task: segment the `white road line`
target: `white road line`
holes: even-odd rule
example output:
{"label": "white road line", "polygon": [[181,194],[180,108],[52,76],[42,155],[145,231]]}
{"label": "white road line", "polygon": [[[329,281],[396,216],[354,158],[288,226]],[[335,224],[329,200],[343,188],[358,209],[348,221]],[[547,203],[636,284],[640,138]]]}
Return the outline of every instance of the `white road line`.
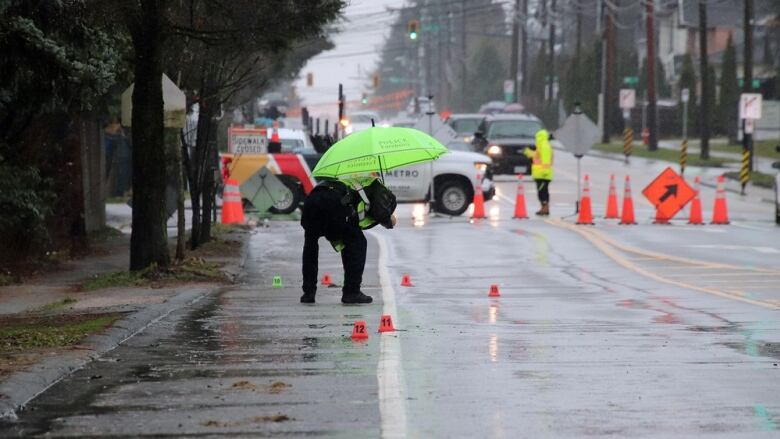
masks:
{"label": "white road line", "polygon": [[[404,385],[400,343],[398,332],[380,334],[380,354],[377,371],[380,416],[381,420],[381,438],[407,438],[406,401],[404,395]],[[388,264],[388,245],[383,235],[374,231],[368,232],[375,237],[379,246],[379,256],[378,263],[380,283],[382,288],[383,308],[383,314],[391,314],[395,327],[399,324],[395,301],[395,291],[389,275]]]}

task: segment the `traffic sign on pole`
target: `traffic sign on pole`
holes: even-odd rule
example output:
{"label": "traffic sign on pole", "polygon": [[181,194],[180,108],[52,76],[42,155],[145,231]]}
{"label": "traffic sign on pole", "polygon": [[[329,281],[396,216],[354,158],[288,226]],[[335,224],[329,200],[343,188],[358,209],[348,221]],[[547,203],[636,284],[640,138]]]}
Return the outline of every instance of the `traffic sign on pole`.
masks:
{"label": "traffic sign on pole", "polygon": [[599,139],[599,128],[583,113],[574,113],[567,118],[562,127],[555,131],[555,138],[559,140],[565,148],[575,155],[584,156]]}
{"label": "traffic sign on pole", "polygon": [[758,93],[744,93],[740,95],[739,113],[740,119],[761,119],[762,99],[762,95]]}
{"label": "traffic sign on pole", "polygon": [[620,108],[625,110],[629,110],[635,107],[635,89],[620,89],[619,100],[619,104]]}
{"label": "traffic sign on pole", "polygon": [[645,197],[655,206],[658,214],[662,215],[663,218],[670,219],[690,201],[694,197],[696,193],[685,180],[670,167],[667,167],[642,192]]}
{"label": "traffic sign on pole", "polygon": [[512,80],[505,80],[503,84],[503,89],[505,101],[506,102],[510,103],[514,101],[514,81]]}

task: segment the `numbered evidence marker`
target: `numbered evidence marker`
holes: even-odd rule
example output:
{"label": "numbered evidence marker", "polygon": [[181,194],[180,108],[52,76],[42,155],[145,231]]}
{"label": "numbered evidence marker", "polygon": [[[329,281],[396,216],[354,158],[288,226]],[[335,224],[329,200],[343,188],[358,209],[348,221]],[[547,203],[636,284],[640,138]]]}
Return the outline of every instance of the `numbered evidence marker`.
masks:
{"label": "numbered evidence marker", "polygon": [[386,314],[381,316],[379,329],[378,330],[379,333],[388,332],[394,332],[395,330],[392,320],[392,317],[388,314]]}
{"label": "numbered evidence marker", "polygon": [[351,337],[354,340],[358,340],[367,339],[368,337],[366,322],[362,320],[354,321],[353,329]]}
{"label": "numbered evidence marker", "polygon": [[273,277],[272,284],[273,288],[282,288],[283,285],[281,276],[277,276],[279,275]]}

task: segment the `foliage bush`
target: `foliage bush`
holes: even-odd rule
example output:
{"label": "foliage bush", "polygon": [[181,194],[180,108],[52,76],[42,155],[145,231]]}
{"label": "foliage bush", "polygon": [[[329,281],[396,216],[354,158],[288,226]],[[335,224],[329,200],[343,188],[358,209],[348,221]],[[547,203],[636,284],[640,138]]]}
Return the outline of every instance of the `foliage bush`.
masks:
{"label": "foliage bush", "polygon": [[22,168],[10,166],[2,162],[0,158],[0,242],[6,243],[0,249],[0,265],[13,266],[18,261],[25,258],[32,250],[45,247],[49,241],[45,220],[50,211],[54,198],[54,192],[47,188],[46,182],[40,175],[36,168]]}

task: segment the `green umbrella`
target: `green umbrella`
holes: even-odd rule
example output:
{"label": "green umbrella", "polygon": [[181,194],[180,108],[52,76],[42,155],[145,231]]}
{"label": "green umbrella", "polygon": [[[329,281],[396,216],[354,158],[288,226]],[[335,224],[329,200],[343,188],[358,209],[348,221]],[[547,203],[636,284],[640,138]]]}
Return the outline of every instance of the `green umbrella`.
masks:
{"label": "green umbrella", "polygon": [[314,177],[325,177],[336,178],[347,175],[386,171],[405,166],[434,160],[448,151],[446,147],[430,136],[423,132],[412,128],[390,127],[373,127],[352,134],[331,146],[322,157],[313,171]]}

